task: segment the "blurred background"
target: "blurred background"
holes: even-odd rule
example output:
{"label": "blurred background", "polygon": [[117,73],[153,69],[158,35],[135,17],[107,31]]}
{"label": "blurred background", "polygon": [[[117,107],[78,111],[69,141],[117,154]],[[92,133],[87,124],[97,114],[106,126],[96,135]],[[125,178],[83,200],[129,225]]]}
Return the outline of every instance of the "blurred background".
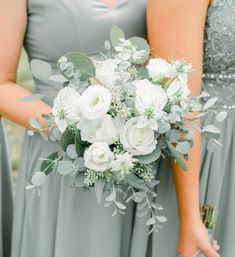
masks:
{"label": "blurred background", "polygon": [[[20,157],[20,153],[23,139],[24,132],[24,128],[21,127],[10,121],[5,119],[6,128],[8,133],[8,137],[10,142],[10,148],[12,160],[13,169],[14,173],[14,178],[16,178],[18,167],[18,161]],[[24,50],[22,50],[22,52],[20,62],[18,69],[17,78],[17,83],[21,85],[31,91],[34,89],[34,85],[31,74],[30,72],[28,59],[26,54]]]}

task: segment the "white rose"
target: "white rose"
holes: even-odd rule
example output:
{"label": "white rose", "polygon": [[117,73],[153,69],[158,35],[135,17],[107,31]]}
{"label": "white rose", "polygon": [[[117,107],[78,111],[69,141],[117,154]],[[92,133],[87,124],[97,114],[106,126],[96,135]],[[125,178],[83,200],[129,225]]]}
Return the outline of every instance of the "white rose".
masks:
{"label": "white rose", "polygon": [[114,158],[114,154],[110,151],[108,144],[100,142],[95,142],[97,143],[94,143],[85,151],[84,156],[84,166],[89,169],[96,171],[101,172],[108,170],[111,166],[111,162]]}
{"label": "white rose", "polygon": [[80,107],[83,117],[89,120],[95,120],[104,118],[108,111],[111,103],[111,95],[109,91],[110,90],[108,90],[102,86],[98,85],[93,85],[95,86],[90,86],[82,93],[80,101]]}
{"label": "white rose", "polygon": [[118,67],[116,63],[111,59],[107,59],[107,60],[97,62],[96,67],[96,78],[104,85],[108,87],[111,87],[115,85],[115,81],[119,78],[118,72],[116,71]]}
{"label": "white rose", "polygon": [[147,108],[154,108],[156,112],[157,111],[163,110],[163,109],[166,105],[168,100],[167,95],[165,91],[161,86],[157,85],[154,84],[147,80],[140,80],[135,82],[136,87],[136,91],[135,106],[137,110],[140,114],[143,114]]}
{"label": "white rose", "polygon": [[169,78],[173,78],[177,76],[177,72],[174,66],[169,63],[165,60],[164,59],[156,58],[157,59],[152,59],[150,60],[148,66],[147,64],[147,68],[149,72],[150,77],[154,79],[160,76],[163,76]]}
{"label": "white rose", "polygon": [[187,99],[190,93],[190,91],[187,83],[184,82],[177,79],[170,84],[170,85],[167,90],[167,95],[171,102],[183,101]]}
{"label": "white rose", "polygon": [[83,141],[87,141],[91,143],[98,142],[104,142],[108,144],[109,145],[113,144],[118,138],[118,133],[114,126],[113,120],[111,116],[110,115],[106,115],[106,117],[102,120],[97,120],[93,121],[85,120],[81,126],[81,137]]}
{"label": "white rose", "polygon": [[80,106],[79,107],[80,97],[81,97],[78,92],[74,89],[70,87],[66,87],[62,89],[61,89],[58,94],[57,96],[54,100],[54,104],[52,109],[52,113],[55,118],[55,121],[60,131],[63,133],[69,125],[71,125],[75,124],[79,121],[81,117]]}
{"label": "white rose", "polygon": [[122,144],[125,150],[134,155],[145,155],[151,153],[156,147],[157,142],[155,139],[154,135],[154,131],[148,128],[139,128],[137,125],[137,118],[130,118],[132,119],[128,120],[123,128],[120,133],[120,141]]}

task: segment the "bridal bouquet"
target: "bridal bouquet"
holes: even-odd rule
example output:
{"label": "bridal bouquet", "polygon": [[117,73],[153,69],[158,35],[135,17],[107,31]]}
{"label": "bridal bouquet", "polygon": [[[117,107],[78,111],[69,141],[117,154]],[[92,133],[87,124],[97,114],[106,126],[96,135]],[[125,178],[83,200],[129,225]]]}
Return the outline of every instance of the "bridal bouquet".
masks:
{"label": "bridal bouquet", "polygon": [[[41,187],[49,174],[55,171],[62,175],[74,176],[74,186],[87,190],[94,190],[99,202],[103,201],[106,207],[113,207],[114,211],[113,215],[120,213],[124,214],[128,202],[135,201],[138,205],[137,215],[141,217],[149,215],[146,225],[150,226],[150,232],[157,231],[160,226],[160,222],[165,222],[166,218],[158,214],[162,209],[161,205],[156,203],[154,188],[160,182],[155,179],[155,164],[163,158],[171,157],[186,171],[185,161],[194,142],[193,135],[195,129],[206,135],[211,149],[217,144],[220,132],[218,128],[213,125],[201,126],[198,120],[207,113],[211,106],[215,103],[217,99],[209,99],[203,106],[200,102],[200,97],[191,97],[188,85],[188,76],[192,70],[192,65],[183,60],[174,60],[170,62],[158,58],[149,60],[150,56],[150,48],[147,42],[142,38],[134,37],[126,39],[121,29],[114,25],[110,34],[111,40],[105,42],[104,52],[97,56],[89,57],[80,52],[70,52],[58,60],[58,67],[62,74],[51,75],[51,67],[47,63],[34,59],[31,64],[33,75],[39,79],[46,80],[50,79],[64,85],[58,93],[53,105],[51,115],[43,115],[48,125],[49,134],[46,134],[37,119],[33,118],[29,121],[32,129],[27,132],[32,136],[36,133],[40,133],[44,140],[59,141],[58,151],[50,154],[46,159],[42,159],[41,170],[33,175],[31,183],[26,189],[33,189]],[[226,113],[217,113],[218,120],[222,121],[226,117]],[[36,95],[30,98],[39,99],[42,95]]]}

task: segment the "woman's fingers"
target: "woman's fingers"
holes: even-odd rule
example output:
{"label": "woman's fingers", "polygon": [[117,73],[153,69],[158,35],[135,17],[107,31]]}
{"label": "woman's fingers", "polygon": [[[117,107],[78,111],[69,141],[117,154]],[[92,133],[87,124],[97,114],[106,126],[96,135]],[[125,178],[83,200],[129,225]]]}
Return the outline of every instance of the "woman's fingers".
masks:
{"label": "woman's fingers", "polygon": [[218,254],[217,249],[216,251],[212,245],[209,249],[203,252],[207,257],[222,257]]}
{"label": "woman's fingers", "polygon": [[213,248],[217,251],[219,251],[220,247],[217,241],[215,240],[213,240],[212,244]]}

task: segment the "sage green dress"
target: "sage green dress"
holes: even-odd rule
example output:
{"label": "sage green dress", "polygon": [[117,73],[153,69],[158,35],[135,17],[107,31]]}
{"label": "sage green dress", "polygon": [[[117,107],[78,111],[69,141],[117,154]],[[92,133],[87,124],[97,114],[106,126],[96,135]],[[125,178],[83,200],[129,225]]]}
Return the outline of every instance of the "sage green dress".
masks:
{"label": "sage green dress", "polygon": [[13,209],[12,187],[11,180],[11,167],[9,159],[9,154],[7,140],[4,126],[3,121],[0,116],[0,257],[10,257],[11,236]]}
{"label": "sage green dress", "polygon": [[[94,194],[71,188],[73,177],[62,177],[57,174],[52,174],[42,188],[40,197],[36,194],[25,190],[27,183],[31,181],[32,174],[39,170],[40,164],[39,157],[46,157],[51,153],[57,150],[58,145],[50,142],[46,144],[39,136],[31,137],[25,135],[22,152],[20,170],[16,195],[16,201],[13,230],[12,257],[130,257],[131,234],[133,227],[133,206],[129,205],[128,215],[120,215],[112,217],[113,210],[98,204]],[[146,0],[118,0],[116,6],[111,9],[99,0],[28,0],[28,25],[25,37],[25,48],[31,60],[35,58],[49,62],[52,66],[54,74],[59,72],[56,68],[57,59],[68,52],[78,50],[90,55],[94,55],[101,51],[105,40],[109,39],[109,32],[112,24],[116,24],[124,30],[127,36],[146,36]],[[46,95],[43,100],[52,105],[52,101],[61,85],[53,84],[35,80],[36,91]]]}
{"label": "sage green dress", "polygon": [[[214,0],[208,11],[205,32],[203,91],[209,93],[211,97],[218,96],[218,101],[215,107],[216,111],[228,111],[228,118],[220,126],[213,115],[202,120],[202,124],[214,124],[219,125],[222,137],[220,141],[224,147],[218,149],[213,153],[207,150],[207,142],[204,137],[202,144],[202,157],[200,183],[202,205],[209,205],[219,208],[216,227],[213,234],[214,238],[217,239],[221,247],[220,251],[221,257],[235,257],[235,171],[235,0]],[[161,184],[157,186],[157,202],[162,204],[165,209],[162,213],[168,218],[168,222],[163,224],[163,228],[146,240],[147,234],[145,227],[145,221],[137,219],[135,221],[132,246],[133,248],[131,257],[174,257],[178,256],[177,252],[178,232],[178,220],[177,205],[172,172],[167,160],[161,163],[157,173]]]}

